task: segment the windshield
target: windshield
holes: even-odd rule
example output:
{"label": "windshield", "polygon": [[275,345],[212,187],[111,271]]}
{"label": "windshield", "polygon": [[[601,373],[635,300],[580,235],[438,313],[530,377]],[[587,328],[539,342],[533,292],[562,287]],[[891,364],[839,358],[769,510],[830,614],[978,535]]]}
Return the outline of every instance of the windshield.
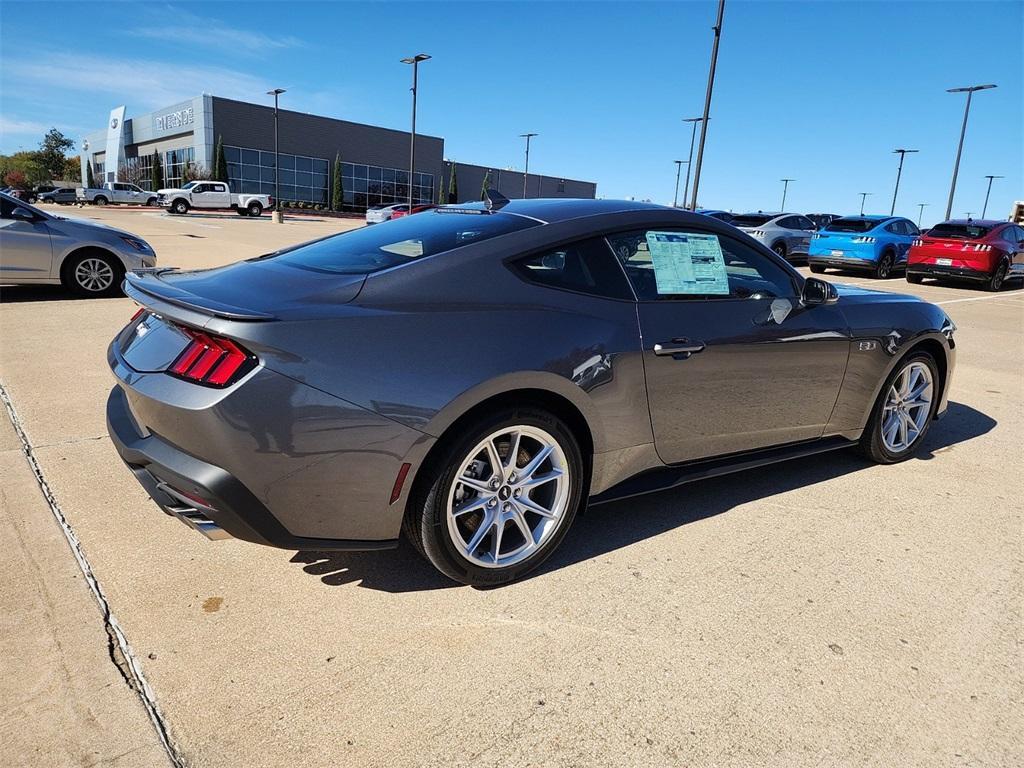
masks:
{"label": "windshield", "polygon": [[415,216],[405,217],[326,238],[271,257],[298,267],[337,274],[366,274],[407,263],[429,256],[539,225],[537,221],[518,216],[500,214],[443,212],[439,210]]}
{"label": "windshield", "polygon": [[989,234],[994,227],[970,224],[941,223],[932,228],[928,233],[929,237],[936,238],[957,239],[970,240],[983,238]]}
{"label": "windshield", "polygon": [[182,186],[181,189],[186,190],[190,189],[195,186],[198,182],[194,181],[191,181]]}
{"label": "windshield", "polygon": [[775,218],[775,215],[761,214],[747,214],[734,217],[730,223],[734,226],[739,228],[748,227],[757,227],[765,224]]}
{"label": "windshield", "polygon": [[863,233],[873,229],[881,223],[879,220],[874,219],[852,218],[839,218],[828,224],[823,230],[827,232],[854,233]]}

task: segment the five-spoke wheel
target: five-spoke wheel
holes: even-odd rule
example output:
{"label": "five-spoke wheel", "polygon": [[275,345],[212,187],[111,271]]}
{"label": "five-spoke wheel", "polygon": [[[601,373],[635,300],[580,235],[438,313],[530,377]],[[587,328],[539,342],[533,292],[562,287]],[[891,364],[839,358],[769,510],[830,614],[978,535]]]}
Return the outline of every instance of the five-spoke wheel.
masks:
{"label": "five-spoke wheel", "polygon": [[921,443],[934,417],[941,389],[936,361],[929,352],[917,351],[902,359],[884,383],[871,417],[861,438],[860,449],[868,458],[881,463],[894,463],[908,458]]}

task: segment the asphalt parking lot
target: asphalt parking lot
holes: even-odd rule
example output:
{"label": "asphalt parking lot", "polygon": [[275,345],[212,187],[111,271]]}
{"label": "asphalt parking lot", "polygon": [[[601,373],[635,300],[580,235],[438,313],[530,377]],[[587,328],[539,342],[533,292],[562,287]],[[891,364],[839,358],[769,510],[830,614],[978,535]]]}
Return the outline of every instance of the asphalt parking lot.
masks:
{"label": "asphalt parking lot", "polygon": [[[578,521],[559,551],[532,577],[506,588],[484,591],[450,584],[408,547],[384,553],[293,553],[232,541],[211,543],[158,511],[119,460],[105,432],[104,405],[112,381],[105,362],[105,346],[134,310],[128,299],[72,300],[60,289],[0,287],[0,382],[17,424],[1,423],[0,649],[6,669],[0,676],[0,765],[232,766],[921,765],[1004,766],[1024,764],[1024,661],[1022,504],[1024,396],[1024,292],[1017,283],[998,295],[965,288],[831,274],[826,279],[912,293],[941,304],[957,324],[958,363],[948,416],[932,428],[918,457],[894,467],[873,466],[849,453],[827,454],[594,509]],[[172,217],[153,211],[69,210],[138,233],[156,248],[161,265],[214,266],[357,225],[358,221],[308,217],[281,225],[229,215]]]}

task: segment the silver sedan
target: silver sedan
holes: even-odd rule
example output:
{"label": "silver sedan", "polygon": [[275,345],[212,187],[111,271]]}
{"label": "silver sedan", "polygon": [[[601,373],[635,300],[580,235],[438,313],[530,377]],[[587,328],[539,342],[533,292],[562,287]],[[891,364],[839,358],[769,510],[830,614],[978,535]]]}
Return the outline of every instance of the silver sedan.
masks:
{"label": "silver sedan", "polygon": [[157,257],[152,247],[142,239],[128,232],[112,228],[90,220],[55,216],[0,192],[0,284],[62,284],[79,296],[95,297],[119,294],[125,272],[155,266]]}
{"label": "silver sedan", "polygon": [[766,245],[783,258],[790,260],[801,258],[806,259],[810,241],[818,227],[808,217],[799,214],[758,212],[736,216],[730,223]]}

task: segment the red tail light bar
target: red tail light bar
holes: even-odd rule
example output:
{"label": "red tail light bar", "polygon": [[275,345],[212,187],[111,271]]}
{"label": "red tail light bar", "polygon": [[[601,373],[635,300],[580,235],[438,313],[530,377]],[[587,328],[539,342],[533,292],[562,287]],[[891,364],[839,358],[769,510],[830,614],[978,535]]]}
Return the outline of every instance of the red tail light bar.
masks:
{"label": "red tail light bar", "polygon": [[178,326],[190,339],[189,344],[175,360],[167,371],[172,375],[185,380],[212,387],[225,387],[237,380],[255,366],[256,360],[255,356],[231,340],[185,327]]}

